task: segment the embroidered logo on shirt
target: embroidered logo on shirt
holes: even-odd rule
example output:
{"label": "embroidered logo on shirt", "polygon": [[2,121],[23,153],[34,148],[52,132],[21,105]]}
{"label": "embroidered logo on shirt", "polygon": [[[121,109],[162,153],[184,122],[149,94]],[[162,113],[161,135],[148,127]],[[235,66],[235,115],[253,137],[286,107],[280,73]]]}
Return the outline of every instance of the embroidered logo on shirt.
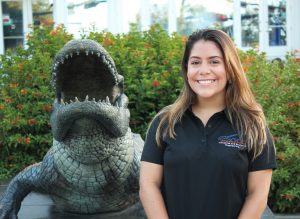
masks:
{"label": "embroidered logo on shirt", "polygon": [[239,134],[232,134],[234,135],[222,136],[218,137],[218,142],[219,144],[223,144],[228,147],[233,147],[241,149],[245,149],[246,146],[244,144],[240,139],[238,135]]}

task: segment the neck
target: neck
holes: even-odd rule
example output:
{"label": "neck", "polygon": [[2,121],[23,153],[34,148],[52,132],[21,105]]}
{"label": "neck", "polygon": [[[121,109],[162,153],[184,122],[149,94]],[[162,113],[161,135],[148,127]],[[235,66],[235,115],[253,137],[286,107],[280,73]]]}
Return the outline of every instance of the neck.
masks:
{"label": "neck", "polygon": [[198,99],[196,103],[192,106],[192,110],[195,115],[202,121],[205,126],[211,116],[216,113],[221,111],[224,110],[225,106],[225,98],[221,99],[217,98],[215,99]]}
{"label": "neck", "polygon": [[215,98],[198,98],[196,103],[194,104],[193,108],[198,111],[212,111],[217,112],[222,111],[225,107],[226,106],[225,102],[225,98],[223,95]]}

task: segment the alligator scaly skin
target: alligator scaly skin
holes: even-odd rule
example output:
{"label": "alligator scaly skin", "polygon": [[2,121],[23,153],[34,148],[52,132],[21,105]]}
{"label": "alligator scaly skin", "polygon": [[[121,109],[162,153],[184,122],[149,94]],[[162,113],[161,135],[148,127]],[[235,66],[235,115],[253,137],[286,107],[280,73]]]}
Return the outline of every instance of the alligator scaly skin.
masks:
{"label": "alligator scaly skin", "polygon": [[14,177],[0,199],[0,219],[16,219],[22,201],[27,194],[33,191],[50,195],[59,210],[79,214],[89,214],[102,213],[106,215],[110,212],[118,212],[126,210],[138,202],[138,186],[139,164],[143,143],[140,136],[132,133],[129,126],[130,114],[127,107],[128,99],[123,90],[123,78],[118,72],[112,59],[102,46],[91,40],[73,40],[66,44],[55,57],[52,68],[52,84],[56,92],[56,98],[53,104],[53,111],[51,115],[51,124],[53,136],[53,145],[45,156],[42,162],[29,166]]}

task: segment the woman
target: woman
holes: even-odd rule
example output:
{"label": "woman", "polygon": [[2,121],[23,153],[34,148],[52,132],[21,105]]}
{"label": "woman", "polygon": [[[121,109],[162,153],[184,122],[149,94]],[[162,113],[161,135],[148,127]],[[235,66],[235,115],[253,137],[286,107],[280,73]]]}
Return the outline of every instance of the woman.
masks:
{"label": "woman", "polygon": [[148,219],[253,219],[260,218],[266,206],[271,179],[272,169],[276,168],[275,150],[270,133],[266,126],[265,117],[261,108],[255,99],[250,89],[234,44],[228,35],[222,31],[209,29],[194,32],[187,41],[182,62],[182,71],[185,83],[181,94],[173,104],[162,109],[153,120],[148,131],[141,160],[140,185],[140,197]]}

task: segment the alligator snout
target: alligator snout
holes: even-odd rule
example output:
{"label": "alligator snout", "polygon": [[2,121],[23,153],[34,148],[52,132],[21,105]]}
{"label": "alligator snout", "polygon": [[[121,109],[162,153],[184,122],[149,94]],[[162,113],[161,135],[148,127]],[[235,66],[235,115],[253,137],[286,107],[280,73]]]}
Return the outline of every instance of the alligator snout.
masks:
{"label": "alligator snout", "polygon": [[[99,122],[107,132],[113,136],[118,137],[125,135],[129,127],[129,110],[127,109],[128,99],[123,92],[123,76],[119,75],[112,59],[104,48],[93,40],[73,40],[66,44],[55,57],[52,68],[52,83],[56,92],[56,99],[54,105],[54,110],[51,117],[51,122],[53,135],[56,140],[61,141],[65,138],[68,132],[77,131],[73,126],[78,126],[78,130],[84,126],[80,124],[79,119],[84,118]],[[86,126],[85,129],[90,130],[91,126]]]}

